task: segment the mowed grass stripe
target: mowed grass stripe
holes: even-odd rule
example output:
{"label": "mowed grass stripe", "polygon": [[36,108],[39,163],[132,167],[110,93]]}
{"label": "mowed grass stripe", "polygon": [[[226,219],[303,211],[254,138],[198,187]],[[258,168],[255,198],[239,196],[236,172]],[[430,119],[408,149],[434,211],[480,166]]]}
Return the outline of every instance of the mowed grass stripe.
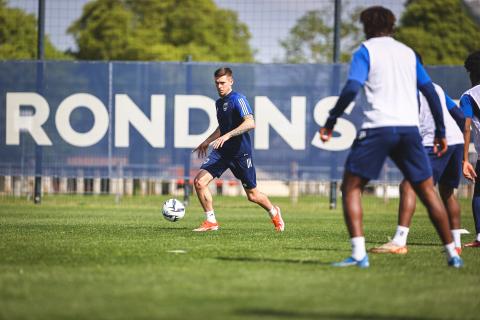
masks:
{"label": "mowed grass stripe", "polygon": [[[112,197],[47,197],[39,207],[20,199],[0,198],[0,319],[280,319],[476,319],[480,313],[479,282],[480,250],[465,248],[463,255],[467,267],[461,270],[447,269],[440,242],[423,208],[419,204],[409,237],[410,250],[407,256],[370,255],[372,267],[364,271],[356,268],[334,269],[329,264],[350,255],[350,246],[340,207],[329,211],[327,198],[304,197],[294,206],[285,198],[274,198],[281,205],[287,228],[284,234],[276,234],[266,212],[242,198],[219,197],[215,199],[217,217],[221,225],[221,231],[201,234],[191,232],[204,218],[194,198],[183,221],[172,223],[162,219],[160,209],[165,197],[140,197],[124,198],[117,205]],[[368,197],[364,200],[367,248],[385,242],[395,229],[397,200],[388,202]],[[462,202],[464,226],[470,231],[474,230],[468,200]],[[171,250],[182,250],[186,253],[176,253]],[[471,240],[472,235],[463,238]]]}

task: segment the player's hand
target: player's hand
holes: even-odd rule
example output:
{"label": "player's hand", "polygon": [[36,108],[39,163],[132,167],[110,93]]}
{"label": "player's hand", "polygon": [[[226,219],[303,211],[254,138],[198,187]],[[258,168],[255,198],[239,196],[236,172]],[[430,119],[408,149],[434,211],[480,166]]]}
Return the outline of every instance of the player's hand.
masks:
{"label": "player's hand", "polygon": [[192,149],[192,153],[198,152],[197,153],[198,158],[202,158],[206,156],[209,144],[205,141],[198,146],[198,147],[193,150]]}
{"label": "player's hand", "polygon": [[230,139],[230,135],[228,133],[222,136],[221,136],[212,142],[212,146],[214,149],[218,149],[222,147],[225,142]]}
{"label": "player's hand", "polygon": [[441,157],[447,151],[448,147],[446,138],[436,138],[434,139],[433,152],[439,157]]}
{"label": "player's hand", "polygon": [[463,174],[465,178],[473,182],[475,182],[477,175],[474,168],[470,162],[466,161],[464,161],[463,164]]}
{"label": "player's hand", "polygon": [[325,143],[325,142],[329,141],[332,136],[333,132],[333,130],[322,127],[322,128],[319,129],[319,133],[321,141]]}

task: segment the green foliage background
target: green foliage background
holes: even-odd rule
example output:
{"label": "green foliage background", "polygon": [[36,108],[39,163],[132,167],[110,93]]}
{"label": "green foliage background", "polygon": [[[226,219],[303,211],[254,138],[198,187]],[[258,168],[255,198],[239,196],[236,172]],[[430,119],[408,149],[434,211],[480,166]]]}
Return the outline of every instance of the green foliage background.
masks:
{"label": "green foliage background", "polygon": [[249,45],[250,34],[246,25],[239,21],[236,13],[228,10],[219,9],[212,0],[173,0],[151,1],[115,0],[96,0],[86,4],[81,17],[70,26],[69,31],[74,37],[80,49],[74,54],[78,59],[123,60],[135,60],[182,61],[189,55],[195,61],[253,62],[253,51]]}
{"label": "green foliage background", "polygon": [[425,64],[433,65],[437,64],[450,65],[458,65],[463,63],[468,54],[476,50],[480,49],[480,28],[468,13],[463,5],[461,0],[431,0],[427,1],[417,0],[409,0],[407,4],[406,10],[402,16],[399,27],[395,35],[396,38],[415,49],[421,54]]}
{"label": "green foliage background", "polygon": [[[0,0],[0,59],[37,59],[37,20],[34,15],[26,13],[20,9],[8,7],[6,0]],[[48,36],[45,36],[45,59],[71,59],[68,55],[56,49],[52,44]]]}

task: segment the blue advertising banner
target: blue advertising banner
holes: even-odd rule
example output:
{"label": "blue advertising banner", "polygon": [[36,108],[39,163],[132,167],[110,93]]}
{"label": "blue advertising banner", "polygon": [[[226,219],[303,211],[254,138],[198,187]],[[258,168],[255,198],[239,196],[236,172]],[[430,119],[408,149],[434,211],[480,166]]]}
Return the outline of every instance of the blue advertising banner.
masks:
{"label": "blue advertising banner", "polygon": [[[202,63],[114,62],[2,61],[0,67],[0,175],[32,176],[36,173],[46,176],[130,177],[174,178],[187,176],[199,168],[203,161],[190,152],[217,128],[215,101],[218,97],[213,80],[213,72],[220,64]],[[251,132],[254,149],[254,161],[259,179],[341,179],[344,162],[361,121],[360,105],[365,101],[361,94],[338,122],[333,139],[325,145],[320,141],[317,133],[335,102],[348,72],[348,65],[233,64],[235,90],[246,96],[255,113],[256,128]],[[468,78],[462,67],[442,67],[427,68],[435,82],[441,85],[452,98],[457,99],[469,85]],[[398,170],[387,164],[381,179],[396,180],[400,179]]]}

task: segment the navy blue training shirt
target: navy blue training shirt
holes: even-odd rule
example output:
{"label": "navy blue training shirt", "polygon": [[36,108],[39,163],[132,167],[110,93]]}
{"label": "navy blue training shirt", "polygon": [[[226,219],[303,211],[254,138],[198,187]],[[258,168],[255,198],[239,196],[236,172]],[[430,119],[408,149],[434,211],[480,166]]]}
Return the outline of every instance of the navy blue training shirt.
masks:
{"label": "navy blue training shirt", "polygon": [[[243,122],[246,115],[253,114],[252,110],[246,98],[242,95],[233,91],[216,101],[216,108],[217,118],[221,135],[223,135],[238,127]],[[248,131],[242,134],[231,138],[225,142],[222,148],[218,149],[223,156],[230,157],[242,156],[246,154],[252,155],[251,139]]]}

